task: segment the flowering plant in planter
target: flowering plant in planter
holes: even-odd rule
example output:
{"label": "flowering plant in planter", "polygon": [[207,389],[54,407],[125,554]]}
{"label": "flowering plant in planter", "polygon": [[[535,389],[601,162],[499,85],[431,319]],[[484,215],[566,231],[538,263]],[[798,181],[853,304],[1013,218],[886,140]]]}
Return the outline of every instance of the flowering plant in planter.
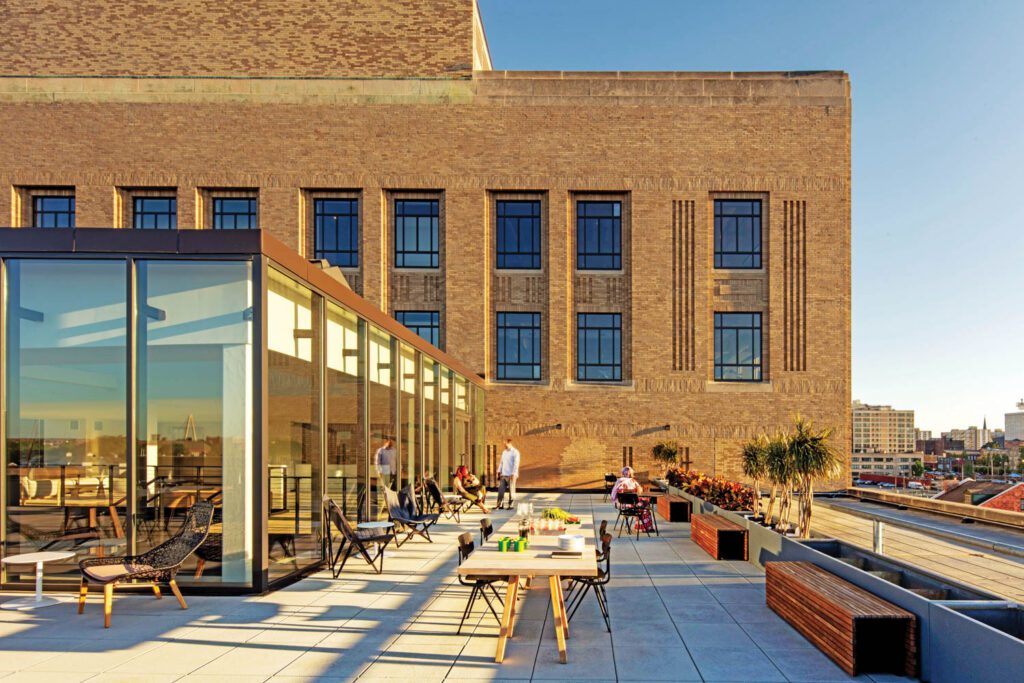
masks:
{"label": "flowering plant in planter", "polygon": [[667,479],[670,484],[686,492],[721,508],[728,511],[753,510],[754,496],[753,490],[738,483],[717,477],[710,477],[700,472],[684,470],[680,468],[672,468],[667,473]]}

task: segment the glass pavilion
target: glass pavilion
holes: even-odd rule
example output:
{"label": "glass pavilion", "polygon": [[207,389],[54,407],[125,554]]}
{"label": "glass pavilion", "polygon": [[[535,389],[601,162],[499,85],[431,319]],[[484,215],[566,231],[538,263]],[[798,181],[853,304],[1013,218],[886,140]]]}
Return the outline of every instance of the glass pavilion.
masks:
{"label": "glass pavilion", "polygon": [[[78,581],[77,560],[90,556],[142,552],[173,535],[187,508],[199,498],[214,501],[218,511],[210,539],[179,573],[178,582],[223,592],[265,591],[318,567],[324,554],[321,500],[325,493],[335,498],[354,522],[382,516],[382,485],[400,489],[430,475],[446,489],[457,464],[480,472],[483,462],[483,392],[481,380],[464,367],[372,306],[327,272],[261,231],[140,231],[96,229],[0,229],[0,441],[2,445],[0,527],[4,555],[47,549],[74,550],[76,559],[46,565],[48,582]],[[4,568],[3,588],[28,585],[33,577],[17,568]]]}

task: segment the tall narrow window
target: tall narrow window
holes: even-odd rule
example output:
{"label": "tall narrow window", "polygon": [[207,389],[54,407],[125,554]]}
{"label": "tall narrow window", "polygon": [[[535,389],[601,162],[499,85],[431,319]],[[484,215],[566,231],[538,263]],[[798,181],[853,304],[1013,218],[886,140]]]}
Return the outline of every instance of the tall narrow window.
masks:
{"label": "tall narrow window", "polygon": [[38,195],[32,197],[33,227],[48,228],[75,228],[75,195]]}
{"label": "tall narrow window", "polygon": [[396,311],[395,316],[397,321],[436,347],[440,348],[440,324],[438,311]]}
{"label": "tall narrow window", "polygon": [[228,230],[258,229],[257,215],[257,197],[213,197],[213,229]]}
{"label": "tall narrow window", "polygon": [[352,268],[359,266],[358,200],[353,198],[320,198],[314,200],[314,258],[327,260],[332,266]]}
{"label": "tall narrow window", "polygon": [[177,229],[177,201],[175,197],[138,196],[133,198],[133,229]]}
{"label": "tall narrow window", "polygon": [[580,201],[576,203],[577,217],[577,268],[581,270],[618,270],[622,268],[621,219],[622,202],[618,201]]}
{"label": "tall narrow window", "polygon": [[762,314],[758,312],[738,312],[734,313],[714,313],[714,348],[715,356],[714,363],[715,381],[735,381],[758,382],[762,380],[762,361],[761,354],[762,332]]}
{"label": "tall narrow window", "polygon": [[536,200],[499,200],[496,204],[496,264],[499,269],[541,269],[541,202]]}
{"label": "tall narrow window", "polygon": [[497,312],[497,380],[541,380],[541,313]]}
{"label": "tall narrow window", "polygon": [[714,200],[714,268],[758,269],[762,267],[761,234],[761,200]]}
{"label": "tall narrow window", "polygon": [[621,313],[579,313],[577,317],[577,380],[582,381],[620,381],[622,377],[621,338]]}
{"label": "tall narrow window", "polygon": [[404,268],[437,268],[439,264],[439,199],[421,200],[394,200],[395,214],[395,267]]}

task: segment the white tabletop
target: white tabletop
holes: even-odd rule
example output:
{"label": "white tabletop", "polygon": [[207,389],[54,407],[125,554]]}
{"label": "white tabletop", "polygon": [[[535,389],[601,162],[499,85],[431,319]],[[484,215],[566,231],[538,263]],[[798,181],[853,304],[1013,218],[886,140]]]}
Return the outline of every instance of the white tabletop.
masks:
{"label": "white tabletop", "polygon": [[357,528],[364,529],[377,529],[390,528],[395,525],[389,521],[369,521],[367,522],[361,522],[357,524]]}
{"label": "white tabletop", "polygon": [[1,561],[6,564],[34,564],[69,559],[75,557],[75,553],[68,551],[53,551],[51,552],[38,552],[14,555],[3,558]]}

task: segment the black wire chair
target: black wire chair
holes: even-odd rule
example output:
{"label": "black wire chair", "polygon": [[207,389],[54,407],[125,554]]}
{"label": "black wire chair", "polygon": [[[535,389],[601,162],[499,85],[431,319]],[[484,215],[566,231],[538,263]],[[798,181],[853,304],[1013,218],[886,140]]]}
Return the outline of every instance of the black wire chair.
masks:
{"label": "black wire chair", "polygon": [[[344,515],[339,505],[330,496],[324,496],[323,503],[328,522],[326,533],[328,548],[328,560],[334,579],[338,578],[348,558],[358,553],[374,570],[378,574],[382,574],[385,548],[394,535],[388,530],[378,530],[354,529]],[[331,525],[341,533],[341,539],[336,552],[334,549],[334,536]]]}
{"label": "black wire chair", "polygon": [[616,474],[606,473],[604,476],[604,494],[603,501],[606,502],[610,499],[610,494],[617,480]]}
{"label": "black wire chair", "polygon": [[482,518],[480,521],[480,531],[481,545],[483,545],[493,532],[493,524],[489,518]]}
{"label": "black wire chair", "polygon": [[[503,581],[500,577],[466,576],[459,574],[458,579],[461,585],[473,587],[472,589],[457,632],[460,633],[465,622],[471,613],[477,599],[482,597],[497,621],[501,623],[501,618],[494,606],[491,597],[486,593],[489,589],[497,600],[499,605],[503,607],[503,600],[493,584]],[[459,536],[459,565],[471,555],[475,548],[471,533],[465,532]]]}
{"label": "black wire chair", "polygon": [[580,588],[579,592],[567,600],[567,608],[568,619],[570,622],[589,591],[593,590],[606,625],[607,631],[611,633],[610,617],[605,588],[611,578],[610,550],[611,550],[612,535],[604,532],[601,537],[601,551],[598,555],[598,563],[605,566],[599,568],[597,577],[570,577],[570,596],[574,588]]}
{"label": "black wire chair", "polygon": [[167,582],[182,608],[187,610],[187,605],[174,579],[181,566],[206,540],[213,520],[215,507],[212,502],[204,500],[195,503],[188,511],[182,526],[176,534],[160,545],[139,555],[89,558],[80,561],[79,566],[82,573],[78,613],[83,614],[90,581],[104,587],[104,626],[109,629],[112,609],[113,590],[116,584],[130,580],[150,580],[157,599],[161,597],[158,582]]}

